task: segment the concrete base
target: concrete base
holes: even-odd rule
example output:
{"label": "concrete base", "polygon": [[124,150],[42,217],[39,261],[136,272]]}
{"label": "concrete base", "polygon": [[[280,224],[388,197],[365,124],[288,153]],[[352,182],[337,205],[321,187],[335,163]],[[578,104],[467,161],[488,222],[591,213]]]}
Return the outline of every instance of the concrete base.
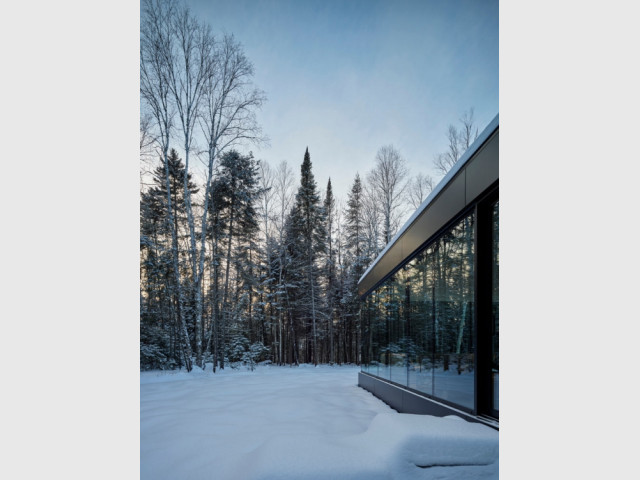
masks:
{"label": "concrete base", "polygon": [[461,417],[468,421],[481,423],[499,430],[499,423],[492,419],[476,416],[405,389],[379,378],[360,371],[358,377],[358,385],[386,403],[392,408],[401,413],[420,414],[437,416],[441,417],[451,415],[456,415]]}

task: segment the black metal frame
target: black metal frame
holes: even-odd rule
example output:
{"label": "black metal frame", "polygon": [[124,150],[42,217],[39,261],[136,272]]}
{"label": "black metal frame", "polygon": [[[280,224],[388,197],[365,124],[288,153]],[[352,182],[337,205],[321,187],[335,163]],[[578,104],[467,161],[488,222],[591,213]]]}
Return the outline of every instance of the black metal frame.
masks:
{"label": "black metal frame", "polygon": [[490,416],[499,419],[498,412],[492,408],[492,397],[493,393],[491,363],[492,311],[491,293],[492,281],[492,234],[491,213],[492,205],[500,198],[497,183],[491,190],[475,203],[476,221],[474,266],[475,298],[475,312],[476,344],[475,367],[476,371],[475,380],[475,397],[476,413]]}

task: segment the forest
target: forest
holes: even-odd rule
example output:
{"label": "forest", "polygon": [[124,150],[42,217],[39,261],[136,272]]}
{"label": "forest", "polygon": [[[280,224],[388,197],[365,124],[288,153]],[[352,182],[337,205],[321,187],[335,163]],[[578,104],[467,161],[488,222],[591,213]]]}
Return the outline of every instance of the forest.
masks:
{"label": "forest", "polygon": [[[435,180],[426,174],[409,172],[406,160],[392,144],[379,147],[370,170],[354,177],[345,199],[335,196],[330,181],[320,186],[314,176],[311,153],[301,138],[298,166],[283,161],[275,166],[254,156],[253,150],[268,142],[255,114],[267,101],[267,95],[254,84],[254,69],[239,40],[231,34],[216,34],[180,3],[172,1],[144,0],[141,8],[140,61],[140,369],[213,368],[220,369],[269,361],[275,364],[361,363],[362,336],[357,282],[366,269],[435,186]],[[461,127],[448,126],[449,150],[434,156],[432,169],[443,176],[478,135],[471,109],[460,118]]]}

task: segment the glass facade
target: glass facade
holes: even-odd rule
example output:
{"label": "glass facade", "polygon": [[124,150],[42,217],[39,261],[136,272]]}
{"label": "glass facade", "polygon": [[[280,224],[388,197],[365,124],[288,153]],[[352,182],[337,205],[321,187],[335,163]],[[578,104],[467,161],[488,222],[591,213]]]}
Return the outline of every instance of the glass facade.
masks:
{"label": "glass facade", "polygon": [[497,115],[453,168],[365,272],[359,280],[362,372],[358,384],[401,412],[446,415],[450,412],[497,427],[499,418],[499,123]]}
{"label": "glass facade", "polygon": [[[475,336],[474,279],[475,217],[473,212],[461,219],[431,242],[410,261],[386,280],[366,297],[362,308],[363,346],[363,371],[470,410],[474,409],[475,393]],[[497,328],[494,354],[497,372]],[[495,400],[497,410],[497,394]]]}

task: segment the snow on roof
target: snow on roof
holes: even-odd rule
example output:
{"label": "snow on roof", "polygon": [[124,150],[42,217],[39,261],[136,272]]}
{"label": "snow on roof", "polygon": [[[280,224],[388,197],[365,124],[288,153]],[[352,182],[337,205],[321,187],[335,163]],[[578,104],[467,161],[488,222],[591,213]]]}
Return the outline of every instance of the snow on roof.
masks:
{"label": "snow on roof", "polygon": [[358,284],[362,282],[376,265],[402,236],[414,222],[426,209],[439,194],[468,162],[498,127],[499,123],[499,113],[494,118],[480,134],[464,154],[459,159],[411,216],[370,265],[358,281]]}

